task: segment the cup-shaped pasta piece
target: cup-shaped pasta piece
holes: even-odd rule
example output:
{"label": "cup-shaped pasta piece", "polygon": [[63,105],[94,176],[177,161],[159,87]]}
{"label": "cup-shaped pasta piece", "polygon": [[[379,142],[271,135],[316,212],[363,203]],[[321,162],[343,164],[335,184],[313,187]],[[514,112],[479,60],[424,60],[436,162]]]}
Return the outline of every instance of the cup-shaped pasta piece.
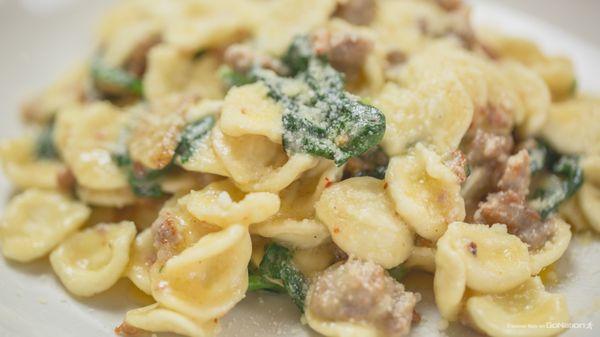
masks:
{"label": "cup-shaped pasta piece", "polygon": [[456,176],[451,169],[443,164],[441,159],[436,153],[419,144],[409,154],[392,158],[389,164],[386,175],[386,181],[389,185],[387,191],[394,202],[396,211],[417,234],[431,241],[435,241],[443,235],[449,222],[464,220],[465,214],[465,205],[460,193],[460,184]]}
{"label": "cup-shaped pasta piece", "polygon": [[316,317],[308,310],[305,314],[306,320],[310,327],[321,334],[328,337],[382,337],[381,333],[375,328],[364,323],[338,322],[323,321]]}
{"label": "cup-shaped pasta piece", "polygon": [[530,336],[543,337],[556,335],[565,329],[562,325],[569,322],[569,315],[564,296],[546,292],[539,277],[534,277],[513,289],[502,294],[490,295],[479,295],[469,298],[466,304],[466,311],[470,322],[478,329],[493,337],[511,337]]}
{"label": "cup-shaped pasta piece", "polygon": [[382,143],[383,147],[389,155],[397,155],[405,152],[412,145],[417,142],[422,142],[429,145],[441,154],[455,150],[466,132],[473,117],[473,105],[466,90],[451,72],[440,73],[434,80],[424,81],[419,86],[413,90],[402,89],[394,84],[388,84],[382,91],[375,101],[375,105],[382,109],[386,117],[386,131]]}
{"label": "cup-shaped pasta piece", "polygon": [[215,336],[220,330],[218,322],[212,320],[200,322],[192,318],[171,310],[162,307],[156,303],[151,305],[144,307],[128,311],[125,317],[125,324],[141,330],[152,332],[170,332],[179,334],[183,336],[196,337],[206,337]]}
{"label": "cup-shaped pasta piece", "polygon": [[437,248],[435,258],[434,292],[436,305],[442,317],[447,320],[454,321],[457,319],[462,307],[462,301],[466,288],[466,267],[459,253],[454,250],[452,237],[444,235],[437,243]]}
{"label": "cup-shaped pasta piece", "polygon": [[207,173],[223,176],[230,176],[220,159],[216,154],[212,146],[212,131],[209,134],[202,138],[202,140],[196,143],[195,146],[194,152],[185,163],[178,161],[178,165],[188,171]]}
{"label": "cup-shaped pasta piece", "polygon": [[295,266],[305,275],[311,277],[324,270],[337,261],[336,252],[338,249],[333,243],[329,242],[312,248],[304,249],[298,249],[294,251],[293,261]]}
{"label": "cup-shaped pasta piece", "polygon": [[555,232],[551,238],[545,242],[544,246],[534,251],[530,251],[530,264],[531,274],[534,275],[538,274],[543,268],[557,261],[564,253],[568,247],[572,236],[570,226],[557,216],[552,219],[556,228]]}
{"label": "cup-shaped pasta piece", "polygon": [[431,247],[420,247],[415,246],[411,254],[404,264],[408,268],[416,268],[427,272],[434,273],[436,268],[435,257],[436,253],[436,249]]}
{"label": "cup-shaped pasta piece", "polygon": [[[476,225],[457,222],[450,225],[442,238],[460,257],[466,268],[466,284],[468,288],[484,293],[498,293],[506,291],[520,284],[529,278],[530,274],[529,259],[530,259],[527,245],[516,236],[508,233],[505,225],[495,225],[491,227],[484,225]],[[440,253],[438,244],[438,254]]]}
{"label": "cup-shaped pasta piece", "polygon": [[76,191],[78,198],[90,205],[108,207],[116,207],[120,208],[129,205],[134,204],[136,200],[136,197],[130,188],[126,187],[112,190],[99,190],[87,188],[83,186],[77,186]]}
{"label": "cup-shaped pasta piece", "polygon": [[77,202],[58,192],[30,189],[13,198],[8,204],[0,224],[0,240],[3,254],[8,258],[22,262],[28,262],[46,255],[57,245],[69,235],[83,225],[90,215],[90,209],[82,203]]}
{"label": "cup-shaped pasta piece", "polygon": [[581,209],[579,202],[579,192],[575,196],[563,202],[559,207],[558,213],[560,217],[570,224],[575,232],[579,231],[583,231],[591,227]]}
{"label": "cup-shaped pasta piece", "polygon": [[583,214],[592,228],[598,232],[600,232],[600,188],[588,182],[586,182],[578,193],[577,198],[581,210]]}
{"label": "cup-shaped pasta piece", "polygon": [[233,180],[243,191],[253,191],[278,192],[288,186],[304,172],[316,166],[319,160],[309,154],[294,154],[288,157],[281,144],[271,142],[267,137],[256,135],[247,135],[239,137],[232,137],[224,134],[216,125],[212,132],[213,148]]}
{"label": "cup-shaped pasta piece", "polygon": [[161,305],[201,321],[211,320],[222,316],[244,297],[248,286],[248,279],[247,268],[251,254],[251,241],[247,228],[241,225],[232,225],[221,231],[205,235],[197,242],[177,255],[171,258],[160,268],[154,267],[151,274],[153,296]]}
{"label": "cup-shaped pasta piece", "polygon": [[254,84],[232,88],[225,98],[220,122],[220,128],[224,134],[234,137],[239,137],[245,135],[261,135],[266,137],[272,142],[282,144],[282,138],[283,129],[282,120],[282,107],[268,97],[268,90],[266,86],[260,82]]}
{"label": "cup-shaped pasta piece", "polygon": [[156,251],[153,245],[154,242],[151,228],[148,228],[137,235],[131,248],[130,259],[126,272],[126,276],[141,290],[150,296],[151,294],[150,268],[156,259]]}
{"label": "cup-shaped pasta piece", "polygon": [[59,187],[58,180],[58,176],[67,169],[64,164],[56,160],[36,160],[35,147],[35,138],[29,135],[5,141],[0,144],[0,158],[5,173],[7,177],[13,184],[22,189],[33,188],[37,188],[54,189]]}
{"label": "cup-shaped pasta piece", "polygon": [[333,162],[323,160],[316,167],[306,172],[297,180],[285,189],[280,192],[281,206],[277,214],[264,222],[252,225],[250,229],[252,233],[273,239],[284,244],[298,248],[307,249],[321,245],[330,238],[329,231],[323,223],[315,218],[315,203],[320,197],[324,189],[340,179],[343,172],[342,167],[336,167]]}
{"label": "cup-shaped pasta piece", "polygon": [[277,194],[266,192],[251,192],[247,194],[239,190],[231,181],[227,179],[210,184],[200,191],[193,191],[185,199],[186,206],[189,212],[198,219],[221,227],[225,227],[236,224],[248,225],[263,221],[277,213],[280,205],[280,200]]}
{"label": "cup-shaped pasta piece", "polygon": [[134,240],[136,233],[136,228],[133,222],[125,221],[114,224],[99,224],[74,234],[58,246],[50,255],[50,261],[53,269],[65,287],[73,294],[86,297],[95,295],[108,289],[118,281],[126,269],[129,261],[131,244]]}
{"label": "cup-shaped pasta piece", "polygon": [[73,173],[79,185],[89,189],[102,190],[114,190],[128,186],[125,175],[112,159],[112,153],[127,119],[128,115],[120,111],[109,103],[102,102],[89,105],[83,108],[68,109],[60,112],[57,117],[55,133],[55,141],[61,152],[65,161]]}
{"label": "cup-shaped pasta piece", "polygon": [[518,62],[510,61],[506,61],[502,63],[502,71],[512,80],[511,82],[523,104],[524,112],[524,120],[520,124],[518,129],[521,135],[525,137],[537,134],[543,126],[546,120],[551,103],[551,95],[548,87],[541,76]]}
{"label": "cup-shaped pasta piece", "polygon": [[170,44],[161,44],[151,49],[147,56],[148,64],[143,80],[144,92],[144,97],[154,106],[165,98],[184,95],[207,98],[220,99],[223,95],[223,87],[218,70],[220,63],[216,57],[209,52],[194,61],[192,55],[197,49],[191,53],[185,52]]}
{"label": "cup-shaped pasta piece", "polygon": [[600,99],[588,97],[579,97],[574,99],[558,103],[553,104],[551,108],[546,122],[542,130],[542,135],[550,144],[555,149],[561,153],[576,154],[596,154],[600,153]]}
{"label": "cup-shaped pasta piece", "polygon": [[381,180],[369,177],[355,177],[333,184],[324,190],[319,200],[315,205],[317,217],[327,226],[334,242],[345,252],[361,259],[372,261],[386,268],[392,268],[405,261],[410,254],[413,247],[413,234],[409,228],[395,212],[394,208],[385,191],[385,183]]}

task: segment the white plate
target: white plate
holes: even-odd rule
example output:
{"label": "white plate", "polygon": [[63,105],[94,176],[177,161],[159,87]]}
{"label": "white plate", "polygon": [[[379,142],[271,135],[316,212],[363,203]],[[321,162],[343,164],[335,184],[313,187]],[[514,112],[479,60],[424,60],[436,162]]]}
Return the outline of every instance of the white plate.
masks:
{"label": "white plate", "polygon": [[[91,28],[102,10],[109,6],[110,1],[90,0],[56,0],[59,6],[39,6],[51,1],[29,0],[20,2],[30,6],[22,9],[12,0],[0,0],[0,100],[2,107],[0,118],[0,133],[2,137],[13,136],[19,133],[17,109],[24,95],[46,84],[61,73],[72,62],[89,54],[91,43]],[[0,337],[89,337],[112,336],[114,327],[120,323],[127,309],[151,303],[124,279],[113,289],[92,299],[78,299],[67,294],[53,274],[46,259],[26,265],[12,263],[0,258]],[[475,8],[475,22],[502,27],[513,33],[534,38],[550,51],[569,54],[575,62],[581,86],[585,90],[600,93],[600,50],[576,37],[567,34],[532,17],[518,13],[491,2],[479,0]],[[565,336],[599,336],[600,325],[600,239],[596,236],[590,240],[576,239],[556,268],[562,280],[550,290],[566,294],[573,322],[593,322],[595,330],[570,330]],[[224,319],[222,337],[315,336],[299,323],[300,314],[286,297],[263,294],[249,296]],[[432,305],[431,275],[413,274],[408,277],[407,288],[422,292],[425,300],[416,308],[423,316],[423,321],[416,326],[411,336],[476,336],[469,330],[453,324],[444,333],[437,330],[439,318]],[[0,210],[11,189],[3,176],[0,180]]]}

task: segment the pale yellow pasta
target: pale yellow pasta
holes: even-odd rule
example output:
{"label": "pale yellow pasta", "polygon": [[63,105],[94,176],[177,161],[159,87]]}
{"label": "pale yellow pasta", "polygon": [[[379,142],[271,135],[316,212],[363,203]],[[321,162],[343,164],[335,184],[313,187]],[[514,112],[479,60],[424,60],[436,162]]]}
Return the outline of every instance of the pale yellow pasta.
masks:
{"label": "pale yellow pasta", "polygon": [[268,97],[268,89],[263,83],[257,83],[231,89],[225,98],[220,122],[220,127],[223,133],[230,136],[235,137],[246,135],[261,135],[267,137],[270,141],[281,144],[283,131],[282,118],[282,107]]}
{"label": "pale yellow pasta", "polygon": [[153,237],[151,228],[147,228],[136,236],[131,249],[129,264],[126,271],[126,275],[134,284],[136,286],[145,293],[151,295],[150,269],[156,258],[156,252],[153,245]]}
{"label": "pale yellow pasta", "polygon": [[495,225],[491,227],[484,225],[476,225],[461,223],[453,223],[444,236],[451,244],[466,265],[467,287],[476,291],[487,293],[498,293],[510,289],[523,282],[528,278],[530,273],[529,260],[529,255],[526,244],[521,241],[518,237],[508,233],[505,225]]}
{"label": "pale yellow pasta", "polygon": [[3,141],[0,145],[0,158],[4,172],[10,181],[18,187],[24,189],[31,188],[54,189],[58,188],[58,178],[61,173],[65,172],[66,168],[64,164],[56,160],[37,160],[35,157],[35,140],[33,136],[27,135],[19,138]]}
{"label": "pale yellow pasta", "polygon": [[509,337],[530,336],[543,337],[556,335],[565,329],[564,324],[569,322],[569,316],[564,296],[546,292],[539,277],[534,277],[515,288],[502,294],[492,295],[477,295],[469,298],[466,304],[466,310],[470,322],[480,330],[493,337]]}
{"label": "pale yellow pasta", "polygon": [[542,135],[550,144],[555,149],[561,153],[572,154],[600,154],[600,100],[595,98],[585,97],[580,97],[559,103],[552,104],[548,118],[542,130]]}
{"label": "pale yellow pasta", "polygon": [[196,144],[195,150],[192,156],[184,163],[178,162],[179,165],[186,170],[191,171],[207,173],[228,177],[229,175],[221,160],[217,156],[212,146],[212,132],[203,138],[201,142]]}
{"label": "pale yellow pasta", "polygon": [[388,154],[395,155],[403,153],[416,142],[422,142],[431,146],[441,154],[451,151],[456,149],[469,126],[473,115],[473,106],[465,89],[451,72],[441,73],[435,80],[423,81],[413,90],[401,88],[394,84],[387,84],[375,100],[374,105],[382,109],[386,117],[386,130],[382,145]]}
{"label": "pale yellow pasta", "polygon": [[152,48],[148,56],[148,71],[144,74],[143,83],[145,96],[149,98],[150,102],[153,104],[159,100],[171,96],[198,96],[204,98],[222,98],[223,94],[223,87],[218,74],[219,63],[215,56],[211,54],[204,55],[197,60],[192,59],[192,55],[182,51],[170,45],[164,44]]}
{"label": "pale yellow pasta", "polygon": [[587,221],[594,230],[600,233],[600,187],[594,185],[590,183],[584,183],[581,189],[578,193],[577,197],[581,210]]}
{"label": "pale yellow pasta", "polygon": [[410,268],[416,268],[427,272],[434,273],[436,268],[435,257],[436,253],[436,249],[431,247],[419,247],[415,246],[411,254],[405,262],[403,266]]}
{"label": "pale yellow pasta", "polygon": [[288,186],[304,172],[317,165],[318,160],[309,154],[293,154],[289,158],[280,144],[273,143],[264,136],[248,135],[240,137],[231,137],[224,134],[216,125],[212,132],[213,148],[233,180],[242,190],[249,191],[278,192]]}
{"label": "pale yellow pasta", "polygon": [[586,181],[591,183],[597,186],[600,186],[600,155],[595,156],[587,156],[582,158],[581,165],[583,168]]}
{"label": "pale yellow pasta", "polygon": [[198,241],[167,261],[162,267],[154,266],[151,275],[153,297],[163,306],[203,321],[221,317],[239,301],[244,298],[248,283],[247,265],[250,260],[251,250],[250,236],[246,228],[241,225],[232,225],[220,231],[203,236]]}
{"label": "pale yellow pasta", "polygon": [[467,277],[465,264],[462,260],[460,253],[455,250],[450,239],[444,236],[437,243],[437,248],[435,258],[435,272],[433,288],[437,307],[442,317],[449,321],[456,321],[462,308],[462,301],[466,288],[466,281]]}
{"label": "pale yellow pasta", "polygon": [[3,255],[8,258],[22,262],[27,262],[44,256],[69,235],[83,225],[90,215],[90,209],[85,205],[69,198],[65,195],[58,192],[29,189],[13,198],[6,207],[0,225],[0,240]]}
{"label": "pale yellow pasta", "polygon": [[224,180],[212,183],[199,191],[193,191],[185,199],[185,205],[190,213],[198,219],[221,227],[225,227],[236,224],[247,225],[263,221],[277,213],[280,205],[280,200],[277,194],[266,192],[251,192],[246,194],[241,191],[229,180]]}
{"label": "pale yellow pasta", "polygon": [[386,268],[391,268],[398,265],[406,260],[410,254],[413,247],[413,234],[409,228],[395,212],[392,203],[386,195],[383,181],[369,177],[355,177],[332,185],[323,191],[321,197],[315,206],[317,217],[327,226],[334,242],[345,252],[358,258],[375,262]]}
{"label": "pale yellow pasta", "polygon": [[311,328],[323,335],[329,337],[384,337],[376,328],[363,323],[353,322],[336,322],[324,321],[315,316],[308,310],[305,314],[306,321]]}
{"label": "pale yellow pasta", "polygon": [[128,311],[125,317],[125,324],[145,331],[154,332],[170,332],[192,337],[206,337],[215,336],[220,330],[219,323],[212,320],[201,322],[172,310],[167,309],[156,303],[151,305],[144,307]]}
{"label": "pale yellow pasta", "polygon": [[323,23],[325,23],[335,8],[336,1],[332,0],[282,0],[284,1],[271,2],[263,8],[261,15],[262,20],[256,20],[254,30],[256,47],[260,50],[264,51],[270,54],[283,54],[294,36],[310,31]]}
{"label": "pale yellow pasta", "polygon": [[293,261],[295,266],[305,275],[309,277],[316,275],[318,273],[323,271],[330,266],[336,261],[335,246],[331,243],[326,243],[315,247],[306,249],[299,249],[294,252]]}
{"label": "pale yellow pasta", "polygon": [[121,67],[134,52],[135,54],[135,49],[140,45],[148,42],[154,40],[158,41],[160,34],[160,24],[155,20],[145,20],[130,24],[123,28],[103,45],[102,62],[108,66],[115,67]]}
{"label": "pale yellow pasta", "polygon": [[556,228],[556,231],[550,239],[545,242],[544,246],[534,251],[530,251],[530,266],[531,274],[534,275],[538,274],[543,268],[550,265],[558,260],[568,248],[572,235],[569,225],[560,218],[556,217],[552,219],[553,223]]}
{"label": "pale yellow pasta", "polygon": [[386,174],[386,181],[389,185],[387,191],[394,203],[395,209],[402,218],[417,234],[429,240],[434,241],[444,234],[447,226],[450,222],[463,220],[465,216],[465,210],[464,201],[460,194],[460,184],[455,174],[446,166],[442,162],[440,157],[434,152],[419,144],[409,154],[391,158]]}
{"label": "pale yellow pasta", "polygon": [[562,203],[559,207],[558,212],[561,218],[562,218],[572,226],[575,231],[582,231],[590,228],[591,227],[581,209],[578,198],[579,192],[576,195]]}
{"label": "pale yellow pasta", "polygon": [[109,207],[121,207],[135,203],[136,199],[135,196],[129,187],[120,188],[111,190],[99,190],[87,188],[83,186],[77,186],[76,193],[79,199],[90,205]]}
{"label": "pale yellow pasta", "polygon": [[525,118],[519,126],[519,131],[522,136],[529,136],[536,135],[542,128],[546,120],[551,103],[551,94],[546,84],[539,74],[536,73],[517,62],[511,61],[506,61],[502,63],[502,69],[509,78],[521,100],[524,108]]}
{"label": "pale yellow pasta", "polygon": [[126,269],[129,261],[131,244],[134,240],[136,233],[136,228],[133,222],[125,221],[120,223],[110,224],[99,224],[74,234],[57,247],[50,255],[50,261],[53,269],[65,287],[72,293],[78,296],[89,297],[104,291],[108,289],[118,281]]}
{"label": "pale yellow pasta", "polygon": [[80,106],[83,102],[83,98],[86,88],[86,81],[89,74],[89,64],[81,62],[68,71],[39,95],[29,100],[22,106],[21,113],[23,118],[26,122],[39,123],[49,123],[58,111],[75,106]]}
{"label": "pale yellow pasta", "polygon": [[64,160],[81,186],[89,189],[100,190],[113,190],[128,187],[125,175],[112,159],[112,152],[119,138],[122,128],[126,121],[127,115],[122,113],[114,106],[108,103],[92,103],[84,108],[69,109],[59,112],[56,124],[55,140],[62,154]]}
{"label": "pale yellow pasta", "polygon": [[317,246],[330,239],[330,234],[325,225],[315,217],[315,203],[320,197],[325,188],[335,182],[340,180],[343,170],[330,161],[322,160],[316,167],[306,172],[292,184],[280,192],[281,206],[277,214],[262,223],[255,224],[250,227],[250,232],[266,237],[293,247],[306,249]]}

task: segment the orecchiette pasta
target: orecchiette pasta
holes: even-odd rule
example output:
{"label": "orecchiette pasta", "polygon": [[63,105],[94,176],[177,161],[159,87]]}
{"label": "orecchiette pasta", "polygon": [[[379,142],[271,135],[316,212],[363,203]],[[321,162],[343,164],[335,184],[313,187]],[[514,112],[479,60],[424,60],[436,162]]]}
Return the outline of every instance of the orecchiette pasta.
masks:
{"label": "orecchiette pasta", "polygon": [[542,337],[555,335],[564,330],[564,323],[569,322],[569,315],[567,311],[566,302],[563,296],[547,293],[539,277],[534,277],[515,288],[502,294],[490,295],[477,295],[467,299],[466,308],[468,316],[473,325],[490,336],[497,337],[536,336]]}
{"label": "orecchiette pasta", "polygon": [[544,267],[548,266],[558,260],[565,252],[570,242],[572,234],[569,225],[559,218],[557,217],[553,219],[556,230],[551,239],[547,240],[543,247],[535,251],[530,252],[530,266],[531,274],[534,275],[538,274]]}
{"label": "orecchiette pasta", "polygon": [[436,252],[435,248],[427,247],[414,247],[411,254],[403,265],[409,268],[415,268],[423,270],[434,274],[436,267],[435,258]]}
{"label": "orecchiette pasta", "polygon": [[192,337],[207,337],[214,336],[220,329],[218,322],[212,320],[200,322],[177,312],[162,307],[158,304],[153,304],[148,306],[128,311],[125,317],[125,323],[136,328],[152,332],[171,332]]}
{"label": "orecchiette pasta", "polygon": [[58,176],[67,169],[65,165],[56,160],[36,160],[35,155],[35,141],[33,137],[29,136],[25,136],[20,138],[5,141],[0,144],[0,158],[5,173],[12,183],[21,188],[38,188],[53,189],[58,188]]}
{"label": "orecchiette pasta", "polygon": [[305,315],[306,320],[310,327],[321,334],[328,337],[381,337],[381,334],[374,328],[365,324],[345,322],[335,322],[323,321],[316,317],[315,317],[308,311]]}
{"label": "orecchiette pasta", "polygon": [[231,89],[225,98],[220,123],[220,127],[223,133],[229,136],[236,137],[247,135],[261,135],[266,137],[271,141],[275,143],[281,143],[283,130],[282,121],[282,108],[267,96],[269,90],[261,83],[254,84]]}
{"label": "orecchiette pasta", "polygon": [[591,226],[594,229],[600,233],[600,188],[589,183],[585,183],[582,187],[577,196],[580,208],[587,221]]}
{"label": "orecchiette pasta", "polygon": [[465,210],[464,201],[460,194],[460,185],[455,174],[443,164],[440,157],[434,152],[419,144],[409,154],[392,158],[386,173],[386,181],[389,185],[387,191],[394,202],[396,211],[416,233],[429,240],[436,241],[445,231],[446,227],[450,222],[463,220],[465,216]]}
{"label": "orecchiette pasta", "polygon": [[315,218],[315,203],[320,197],[325,188],[341,178],[342,170],[330,162],[323,161],[316,167],[306,172],[290,186],[280,192],[281,200],[281,206],[277,214],[265,221],[251,226],[251,232],[297,248],[307,249],[318,246],[331,237],[325,225]]}
{"label": "orecchiette pasta", "polygon": [[394,84],[387,84],[375,101],[375,105],[381,108],[386,116],[386,131],[382,144],[387,153],[394,155],[403,153],[412,145],[417,142],[428,144],[442,154],[456,149],[469,126],[473,115],[473,107],[468,95],[460,83],[452,74],[447,72],[434,81],[421,83],[414,91],[401,88]]}
{"label": "orecchiette pasta", "polygon": [[125,221],[117,224],[100,224],[77,233],[68,238],[51,253],[50,258],[51,265],[65,287],[72,293],[78,296],[92,296],[106,290],[116,283],[123,274],[129,263],[131,243],[135,240],[136,228],[132,222]]}
{"label": "orecchiette pasta", "polygon": [[128,115],[120,113],[117,108],[107,103],[96,103],[83,108],[64,110],[59,113],[56,124],[55,140],[62,154],[65,161],[69,166],[79,185],[88,189],[99,190],[113,190],[128,187],[126,178],[112,158],[112,153],[126,119]]}
{"label": "orecchiette pasta", "polygon": [[203,321],[220,317],[244,297],[248,284],[247,265],[250,260],[251,250],[250,236],[246,228],[240,225],[232,225],[221,231],[205,235],[194,244],[184,250],[179,254],[167,260],[163,266],[159,267],[155,265],[152,269],[151,277],[153,297],[163,306]]}
{"label": "orecchiette pasta", "polygon": [[7,206],[0,227],[0,240],[3,254],[8,258],[24,262],[33,260],[46,255],[67,236],[85,223],[90,213],[90,209],[82,203],[77,202],[58,192],[29,189],[13,198]]}
{"label": "orecchiette pasta", "polygon": [[184,163],[178,163],[183,169],[190,171],[200,172],[214,174],[227,177],[229,174],[221,161],[217,156],[212,146],[212,132],[204,137],[201,142],[197,143],[196,145],[194,154]]}
{"label": "orecchiette pasta", "polygon": [[347,253],[362,259],[373,261],[387,268],[394,267],[406,260],[410,254],[413,247],[413,234],[399,216],[395,213],[392,203],[386,195],[383,181],[369,177],[356,177],[332,185],[324,190],[319,201],[315,204],[317,217],[327,226],[334,242]]}
{"label": "orecchiette pasta", "polygon": [[200,191],[193,191],[185,199],[187,209],[193,216],[200,220],[223,227],[235,224],[249,225],[263,221],[275,214],[279,209],[280,203],[279,196],[275,194],[266,192],[251,192],[246,194],[241,191],[230,181],[225,180],[210,184]]}
{"label": "orecchiette pasta", "polygon": [[483,293],[500,293],[511,289],[527,280],[530,275],[529,255],[527,247],[518,237],[508,234],[504,225],[495,225],[491,227],[484,225],[476,225],[456,222],[451,224],[446,232],[438,241],[436,255],[436,270],[434,284],[434,290],[438,307],[443,317],[449,320],[456,320],[461,304],[461,299],[465,291],[465,287]]}
{"label": "orecchiette pasta", "polygon": [[579,97],[574,99],[558,103],[553,104],[551,108],[546,122],[542,130],[542,136],[557,150],[563,153],[574,154],[598,154],[600,150],[600,100],[594,98],[584,97]]}
{"label": "orecchiette pasta", "polygon": [[335,246],[331,243],[326,243],[316,247],[296,250],[293,259],[294,263],[302,273],[309,276],[313,276],[318,273],[321,272],[334,263],[336,259],[335,252]]}
{"label": "orecchiette pasta", "polygon": [[99,190],[87,188],[83,186],[78,186],[76,190],[77,196],[83,201],[91,205],[97,206],[114,207],[121,207],[135,203],[135,196],[129,187],[122,188],[111,190]]}
{"label": "orecchiette pasta", "polygon": [[217,125],[213,130],[212,134],[213,148],[234,181],[243,191],[253,191],[278,192],[289,185],[305,171],[317,165],[318,159],[306,154],[294,154],[289,158],[280,144],[273,143],[264,136],[250,135],[239,137],[232,137],[224,134]]}
{"label": "orecchiette pasta", "polygon": [[126,272],[127,277],[141,290],[147,294],[151,295],[150,269],[156,258],[156,252],[153,245],[153,237],[151,228],[148,228],[137,235],[131,248],[130,259]]}

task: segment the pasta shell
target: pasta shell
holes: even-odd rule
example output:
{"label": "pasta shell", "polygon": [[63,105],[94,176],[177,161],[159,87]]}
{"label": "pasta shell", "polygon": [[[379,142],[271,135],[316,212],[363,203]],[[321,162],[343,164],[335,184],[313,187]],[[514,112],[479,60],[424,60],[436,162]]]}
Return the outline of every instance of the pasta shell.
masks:
{"label": "pasta shell", "polygon": [[442,163],[441,158],[434,152],[418,144],[412,152],[406,155],[394,157],[390,161],[386,175],[386,181],[389,185],[387,191],[394,202],[395,208],[398,213],[415,232],[428,240],[435,241],[444,234],[447,226],[450,222],[463,220],[465,216],[465,210],[464,201],[460,194],[460,185],[454,173]]}
{"label": "pasta shell", "polygon": [[153,245],[153,237],[151,228],[147,228],[136,236],[131,252],[131,257],[126,272],[127,277],[141,290],[146,294],[151,295],[150,269],[156,258],[156,252]]}
{"label": "pasta shell", "polygon": [[148,306],[128,311],[125,317],[125,323],[136,328],[152,332],[170,332],[179,334],[184,336],[195,337],[206,337],[215,336],[220,330],[218,322],[213,321],[199,322],[191,318],[171,310],[162,307],[158,304],[153,304]]}
{"label": "pasta shell", "polygon": [[29,136],[22,137],[5,141],[0,144],[0,158],[5,174],[12,183],[18,187],[24,189],[31,188],[54,189],[59,188],[57,176],[66,170],[65,164],[55,160],[36,160],[35,155],[35,141],[33,137]]}
{"label": "pasta shell", "polygon": [[151,276],[153,297],[163,306],[201,321],[211,320],[222,316],[244,297],[248,286],[248,277],[247,268],[251,253],[251,245],[250,236],[246,228],[240,225],[232,225],[221,231],[205,235],[194,244],[177,255],[167,260],[162,268],[154,267]]}
{"label": "pasta shell", "polygon": [[392,268],[405,261],[411,253],[413,246],[413,234],[408,227],[395,212],[392,204],[385,192],[383,181],[369,177],[354,177],[334,184],[324,190],[319,200],[315,205],[317,217],[327,226],[333,240],[344,252],[362,259],[372,261],[386,268]]}
{"label": "pasta shell", "polygon": [[53,269],[65,287],[74,295],[87,297],[92,296],[108,289],[118,281],[126,269],[129,261],[131,243],[135,240],[136,228],[133,222],[125,221],[117,224],[101,224],[88,228],[73,235],[66,240],[53,251],[50,256],[50,261]]}
{"label": "pasta shell", "polygon": [[312,329],[325,336],[330,337],[382,337],[378,330],[366,324],[345,322],[338,322],[324,321],[312,315],[309,309],[305,314],[306,321]]}
{"label": "pasta shell", "polygon": [[531,274],[534,275],[538,274],[543,268],[550,265],[558,260],[568,248],[572,235],[569,225],[560,218],[556,217],[551,221],[555,221],[556,231],[550,240],[547,240],[543,247],[535,251],[530,252],[530,264]]}
{"label": "pasta shell", "polygon": [[235,87],[230,90],[225,98],[221,118],[219,122],[222,132],[227,135],[234,137],[238,137],[246,135],[261,135],[266,137],[273,143],[281,144],[283,131],[282,118],[282,107],[272,100],[267,97],[268,89],[263,83],[256,83],[255,84],[247,85],[240,87]]}
{"label": "pasta shell", "polygon": [[90,209],[82,203],[73,200],[58,192],[29,189],[13,198],[7,205],[0,227],[0,240],[3,254],[8,258],[22,262],[28,262],[46,255],[57,245],[71,233],[84,224],[90,214]]}
{"label": "pasta shell", "polygon": [[582,187],[577,196],[578,201],[582,212],[585,217],[592,228],[598,232],[600,232],[600,188],[597,187],[589,183],[585,183]]}
{"label": "pasta shell", "polygon": [[233,180],[242,190],[249,191],[278,192],[288,186],[304,172],[316,166],[318,162],[316,158],[307,154],[294,154],[289,158],[280,144],[273,143],[264,136],[248,135],[240,137],[231,137],[224,134],[217,125],[212,131],[213,148]]}
{"label": "pasta shell", "polygon": [[235,224],[249,225],[263,221],[275,214],[279,211],[280,202],[279,195],[266,192],[253,192],[246,194],[241,191],[229,180],[223,180],[221,181],[212,183],[200,191],[192,191],[185,200],[188,211],[198,219],[221,227],[225,227]]}
{"label": "pasta shell", "polygon": [[479,295],[469,298],[466,304],[466,311],[473,325],[492,337],[506,337],[529,336],[543,337],[556,335],[565,329],[559,324],[569,322],[569,317],[564,296],[560,295],[547,293],[539,277],[534,277],[514,289],[501,294],[493,295]]}

